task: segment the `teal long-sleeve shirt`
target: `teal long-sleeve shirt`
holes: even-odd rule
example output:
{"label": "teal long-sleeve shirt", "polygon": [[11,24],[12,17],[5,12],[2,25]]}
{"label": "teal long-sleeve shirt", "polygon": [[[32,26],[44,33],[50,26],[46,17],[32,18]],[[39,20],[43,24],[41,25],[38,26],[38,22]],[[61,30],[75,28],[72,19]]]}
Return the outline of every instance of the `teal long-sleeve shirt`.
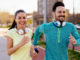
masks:
{"label": "teal long-sleeve shirt", "polygon": [[53,23],[53,22],[49,23],[46,23],[39,26],[36,30],[34,36],[33,45],[38,45],[38,41],[41,33],[43,33],[45,35],[46,41],[45,55],[45,60],[68,60],[68,47],[70,34],[72,34],[72,35],[76,40],[77,44],[75,45],[79,45],[80,43],[80,37],[78,32],[74,25],[71,23],[66,22],[66,25],[64,27],[60,28],[56,27]]}

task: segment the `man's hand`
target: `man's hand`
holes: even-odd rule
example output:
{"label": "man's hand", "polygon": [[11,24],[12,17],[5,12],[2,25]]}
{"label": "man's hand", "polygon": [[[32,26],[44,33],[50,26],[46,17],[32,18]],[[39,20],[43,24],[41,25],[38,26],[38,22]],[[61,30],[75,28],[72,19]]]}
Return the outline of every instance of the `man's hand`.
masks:
{"label": "man's hand", "polygon": [[76,41],[74,37],[70,34],[70,38],[69,36],[70,40],[69,40],[72,44],[76,45]]}

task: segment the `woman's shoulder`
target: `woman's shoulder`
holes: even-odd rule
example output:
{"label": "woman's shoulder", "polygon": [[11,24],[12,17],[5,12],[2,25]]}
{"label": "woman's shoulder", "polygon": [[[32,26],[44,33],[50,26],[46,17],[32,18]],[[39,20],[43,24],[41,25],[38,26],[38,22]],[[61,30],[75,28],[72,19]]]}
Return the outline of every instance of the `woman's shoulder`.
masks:
{"label": "woman's shoulder", "polygon": [[14,29],[11,29],[6,32],[6,37],[14,38],[13,37],[14,33]]}
{"label": "woman's shoulder", "polygon": [[15,29],[15,28],[8,30],[7,33],[13,33]]}
{"label": "woman's shoulder", "polygon": [[28,28],[27,27],[28,31],[27,33],[31,38],[33,33],[32,29]]}
{"label": "woman's shoulder", "polygon": [[27,28],[29,32],[34,32],[31,30],[33,29]]}

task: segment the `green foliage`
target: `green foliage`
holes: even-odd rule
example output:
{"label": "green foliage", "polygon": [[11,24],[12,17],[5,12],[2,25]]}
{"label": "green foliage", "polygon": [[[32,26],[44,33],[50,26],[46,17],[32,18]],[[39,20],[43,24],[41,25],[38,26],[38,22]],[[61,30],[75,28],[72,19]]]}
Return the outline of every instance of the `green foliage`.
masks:
{"label": "green foliage", "polygon": [[40,40],[38,44],[42,47],[45,48],[46,44],[43,40]]}
{"label": "green foliage", "polygon": [[80,53],[73,50],[68,50],[69,60],[80,60]]}

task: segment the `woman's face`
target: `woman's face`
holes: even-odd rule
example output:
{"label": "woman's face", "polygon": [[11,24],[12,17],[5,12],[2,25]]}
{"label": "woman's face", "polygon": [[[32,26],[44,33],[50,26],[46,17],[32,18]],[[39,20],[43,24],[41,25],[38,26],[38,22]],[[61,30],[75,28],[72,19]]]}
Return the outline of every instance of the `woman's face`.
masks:
{"label": "woman's face", "polygon": [[26,13],[22,12],[19,12],[16,16],[15,20],[17,24],[17,27],[24,28],[25,28],[26,24]]}

